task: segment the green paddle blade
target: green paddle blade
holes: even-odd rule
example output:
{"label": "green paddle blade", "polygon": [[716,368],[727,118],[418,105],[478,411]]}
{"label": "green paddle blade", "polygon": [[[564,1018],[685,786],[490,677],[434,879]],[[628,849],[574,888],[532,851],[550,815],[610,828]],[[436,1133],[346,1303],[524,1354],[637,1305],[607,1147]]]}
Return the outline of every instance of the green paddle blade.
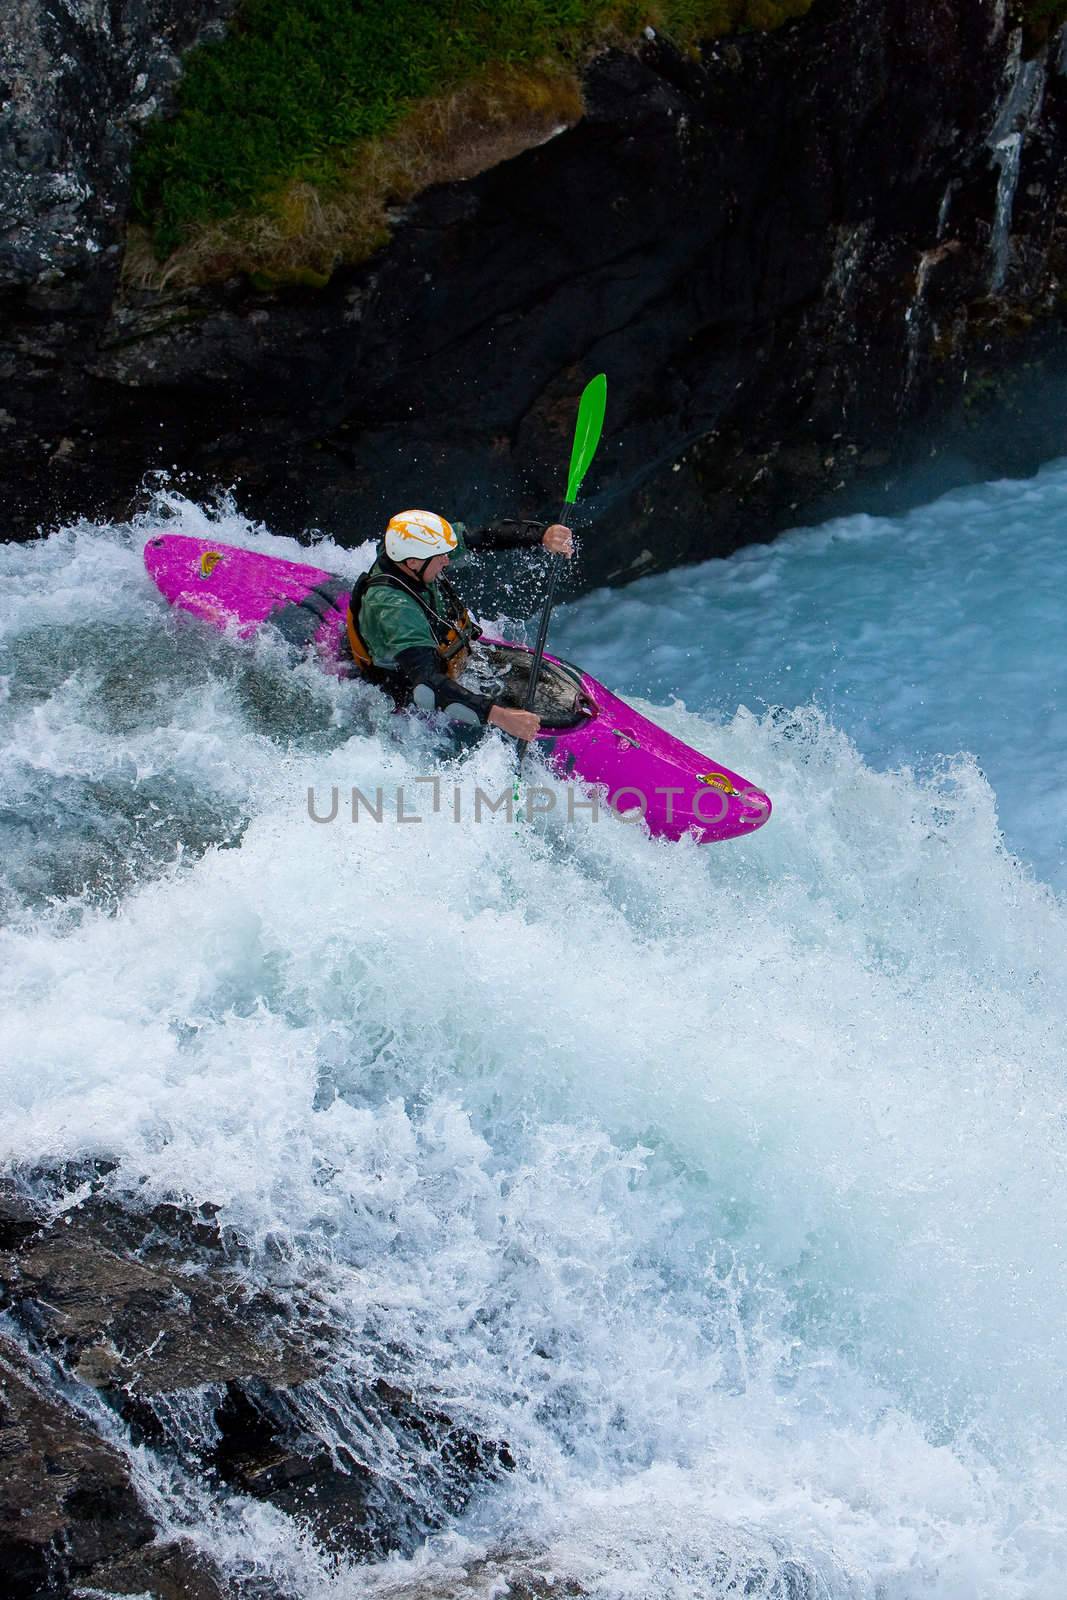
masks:
{"label": "green paddle blade", "polygon": [[606,376],[600,373],[586,385],[580,400],[569,472],[566,503],[574,505],[582,481],[593,458],[601,435],[606,403]]}

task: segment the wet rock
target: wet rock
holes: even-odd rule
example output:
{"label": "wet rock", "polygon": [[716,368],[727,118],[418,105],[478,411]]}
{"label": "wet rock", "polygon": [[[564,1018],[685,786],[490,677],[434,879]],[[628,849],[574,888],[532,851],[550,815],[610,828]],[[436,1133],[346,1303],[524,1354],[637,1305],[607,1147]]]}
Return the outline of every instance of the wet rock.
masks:
{"label": "wet rock", "polygon": [[[365,1558],[380,1557],[394,1550],[411,1551],[430,1529],[463,1512],[477,1488],[515,1466],[507,1445],[483,1440],[433,1406],[432,1401],[380,1380],[365,1383],[336,1372],[315,1385],[281,1391],[255,1381],[229,1385],[215,1412],[216,1444],[204,1454],[205,1465],[230,1487],[268,1502],[305,1522],[324,1548]],[[385,1456],[393,1471],[375,1472],[366,1465],[366,1451],[372,1438],[378,1451],[386,1440]],[[329,1448],[315,1435],[315,1417],[329,1417]]]}
{"label": "wet rock", "polygon": [[0,1250],[9,1251],[22,1244],[39,1230],[41,1222],[40,1208],[13,1185],[0,1183]]}
{"label": "wet rock", "polygon": [[[94,1569],[90,1581],[78,1585],[72,1600],[108,1600],[117,1595],[137,1596],[141,1600],[148,1594],[155,1600],[234,1600],[235,1592],[212,1567],[203,1554],[185,1541],[146,1546]],[[260,1586],[256,1600],[275,1600],[274,1593]]]}
{"label": "wet rock", "polygon": [[[243,1245],[220,1230],[210,1206],[196,1213],[166,1204],[141,1213],[106,1195],[107,1168],[92,1165],[33,1176],[32,1182],[0,1181],[0,1306],[40,1366],[39,1386],[47,1393],[50,1372],[119,1416],[131,1443],[157,1453],[220,1502],[233,1493],[259,1498],[306,1524],[320,1545],[364,1558],[413,1547],[428,1530],[463,1510],[478,1487],[514,1466],[505,1443],[484,1440],[458,1424],[433,1399],[372,1374],[327,1317],[313,1285],[286,1283],[284,1292],[248,1287],[256,1272]],[[39,1462],[12,1486],[8,1520],[17,1525],[20,1505],[30,1505]],[[147,1569],[141,1559],[122,1568],[131,1583]],[[93,1562],[113,1553],[93,1546]],[[92,1437],[81,1424],[75,1442]]]}
{"label": "wet rock", "polygon": [[102,1439],[75,1410],[52,1393],[32,1369],[22,1349],[0,1333],[0,1565],[7,1595],[28,1597],[59,1595],[65,1582],[91,1573],[96,1567],[151,1541],[155,1531],[133,1488],[122,1453]]}
{"label": "wet rock", "polygon": [[[458,1562],[454,1568],[390,1586],[388,1600],[568,1600],[591,1592],[579,1578],[559,1569],[558,1562],[547,1552],[528,1549],[496,1548],[480,1559]],[[694,1595],[713,1600],[757,1595],[763,1600],[822,1600],[830,1592],[825,1575],[776,1548],[774,1541],[723,1528],[723,1548],[713,1554],[713,1533],[706,1528],[707,1541],[695,1555],[692,1582]],[[672,1577],[675,1587],[685,1574],[687,1552],[682,1550]],[[652,1593],[647,1579],[639,1592]]]}
{"label": "wet rock", "polygon": [[61,7],[46,0],[6,0],[0,49],[0,218],[0,291],[26,290],[28,305],[38,313],[77,313],[109,302],[118,274],[128,200],[130,147],[137,129],[166,103],[180,72],[180,53],[229,18],[236,0],[128,0],[119,8],[95,0]]}
{"label": "wet rock", "polygon": [[[311,1351],[287,1332],[288,1309],[248,1292],[221,1271],[188,1270],[192,1263],[139,1260],[128,1251],[129,1222],[122,1226],[112,1207],[97,1204],[64,1214],[23,1237],[14,1249],[0,1252],[0,1304],[80,1381],[122,1398],[121,1403],[194,1386],[224,1383],[237,1376],[255,1377],[282,1384],[302,1381],[318,1369]],[[146,1240],[159,1222],[145,1218]]]}
{"label": "wet rock", "polygon": [[454,1576],[415,1581],[397,1586],[390,1592],[390,1600],[575,1600],[589,1592],[576,1578],[555,1572],[534,1554],[509,1551],[497,1551],[484,1558],[464,1563]]}

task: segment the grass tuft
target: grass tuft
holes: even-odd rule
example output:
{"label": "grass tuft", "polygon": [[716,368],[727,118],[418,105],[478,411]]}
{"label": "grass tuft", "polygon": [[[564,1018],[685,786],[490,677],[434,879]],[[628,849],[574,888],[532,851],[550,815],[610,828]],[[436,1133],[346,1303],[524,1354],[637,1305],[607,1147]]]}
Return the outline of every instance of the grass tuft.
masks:
{"label": "grass tuft", "polygon": [[1021,0],[1020,17],[1030,45],[1035,48],[1045,43],[1048,37],[1067,22],[1067,0]]}
{"label": "grass tuft", "polygon": [[809,10],[809,0],[408,0],[245,0],[228,35],[189,54],[174,117],[148,126],[133,162],[133,218],[126,275],[142,283],[201,281],[242,271],[276,282],[324,282],[339,262],[366,258],[388,238],[389,210],[432,182],[469,177],[581,117],[580,68],[590,51],[610,38],[635,40],[649,24],[685,45],[740,29],[768,30]]}

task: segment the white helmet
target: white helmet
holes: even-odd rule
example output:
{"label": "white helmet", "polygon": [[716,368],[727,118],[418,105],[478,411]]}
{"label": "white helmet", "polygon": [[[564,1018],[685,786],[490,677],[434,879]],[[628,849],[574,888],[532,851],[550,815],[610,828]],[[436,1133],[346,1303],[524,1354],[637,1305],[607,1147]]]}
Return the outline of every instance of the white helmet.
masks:
{"label": "white helmet", "polygon": [[439,555],[451,555],[458,548],[458,540],[451,524],[441,516],[424,510],[408,510],[394,515],[388,523],[385,535],[385,552],[392,560],[399,563],[412,558],[427,561]]}

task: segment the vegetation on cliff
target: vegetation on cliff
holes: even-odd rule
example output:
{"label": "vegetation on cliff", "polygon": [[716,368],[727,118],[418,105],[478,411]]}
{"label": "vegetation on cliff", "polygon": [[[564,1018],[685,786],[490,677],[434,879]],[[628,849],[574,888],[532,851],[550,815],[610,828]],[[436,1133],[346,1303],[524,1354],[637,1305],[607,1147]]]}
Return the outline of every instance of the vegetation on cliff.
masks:
{"label": "vegetation on cliff", "polygon": [[1067,0],[1021,0],[1018,16],[1026,31],[1031,47],[1043,44],[1050,34],[1067,22]]}
{"label": "vegetation on cliff", "polygon": [[686,47],[736,29],[767,30],[807,11],[813,0],[492,0],[245,0],[227,37],[196,50],[187,61],[174,117],[150,126],[134,158],[134,216],[141,229],[133,266],[148,278],[167,260],[169,275],[189,280],[239,270],[314,283],[324,281],[338,261],[364,257],[388,237],[388,209],[432,182],[470,176],[576,120],[581,115],[580,65],[589,52],[605,42],[634,40],[652,26]]}

